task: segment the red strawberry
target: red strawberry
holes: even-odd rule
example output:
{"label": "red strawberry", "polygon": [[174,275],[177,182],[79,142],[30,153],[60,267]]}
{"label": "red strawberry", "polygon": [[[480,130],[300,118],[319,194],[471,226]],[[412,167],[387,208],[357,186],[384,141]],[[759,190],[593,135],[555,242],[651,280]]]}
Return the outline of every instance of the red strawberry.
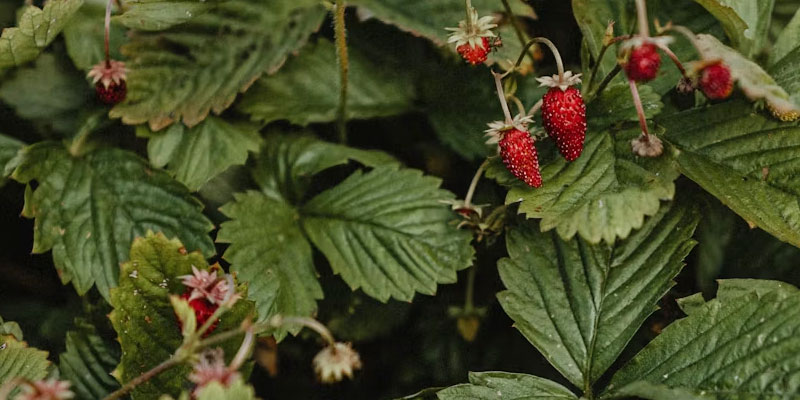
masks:
{"label": "red strawberry", "polygon": [[[198,328],[202,326],[213,314],[217,310],[218,306],[209,302],[206,298],[198,298],[189,301],[189,306],[194,310]],[[216,320],[205,333],[204,337],[213,332],[218,324],[219,320]],[[191,288],[188,288],[180,297],[184,299],[189,299],[192,291]],[[181,324],[179,320],[179,327]]]}
{"label": "red strawberry", "polygon": [[731,95],[733,88],[733,81],[731,77],[731,72],[727,65],[721,62],[717,62],[703,68],[700,74],[699,85],[703,93],[710,99],[714,100],[725,99]]}
{"label": "red strawberry", "polygon": [[661,61],[656,46],[651,43],[645,43],[633,48],[624,67],[628,79],[638,82],[646,82],[655,78],[659,69]]}
{"label": "red strawberry", "polygon": [[498,142],[502,159],[508,170],[516,177],[532,187],[541,187],[542,181],[539,169],[538,154],[532,138],[528,132],[514,128],[502,132],[502,137]]}
{"label": "red strawberry", "polygon": [[106,88],[100,81],[95,86],[96,95],[99,100],[106,104],[113,105],[118,103],[124,100],[126,96],[126,83],[124,80],[117,84],[113,82]]}
{"label": "red strawberry", "polygon": [[468,42],[457,47],[457,52],[461,55],[464,60],[473,65],[481,64],[486,61],[491,48],[488,38],[482,36],[481,40],[483,46],[471,46]]}
{"label": "red strawberry", "polygon": [[554,140],[560,152],[568,162],[578,158],[582,152],[586,130],[586,108],[580,92],[577,88],[571,86],[564,90],[559,87],[551,87],[544,96],[541,110],[544,127],[549,136]]}

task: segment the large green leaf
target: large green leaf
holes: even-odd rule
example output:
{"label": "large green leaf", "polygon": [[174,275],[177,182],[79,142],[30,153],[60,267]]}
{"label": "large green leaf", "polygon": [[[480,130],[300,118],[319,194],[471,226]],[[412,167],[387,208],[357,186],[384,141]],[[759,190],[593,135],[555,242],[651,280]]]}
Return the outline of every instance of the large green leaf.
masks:
{"label": "large green leaf", "polygon": [[800,247],[800,182],[795,178],[800,166],[800,127],[795,123],[782,123],[752,111],[752,106],[742,101],[737,101],[691,110],[660,119],[658,123],[666,127],[666,139],[677,148],[677,160],[682,172],[716,197],[723,203],[752,224],[762,228],[780,239]]}
{"label": "large green leaf", "polygon": [[[118,336],[122,351],[122,360],[113,374],[119,381],[125,383],[169,358],[184,340],[178,322],[169,299],[169,294],[180,295],[185,289],[179,277],[192,273],[192,267],[202,270],[209,269],[203,255],[198,252],[188,253],[182,243],[176,239],[167,239],[163,234],[148,232],[144,238],[138,237],[130,248],[130,260],[122,264],[119,286],[112,289],[110,302],[114,309],[109,316]],[[177,395],[186,383],[186,377],[191,369],[189,365],[179,365],[160,374],[135,388],[132,393],[133,398],[156,398],[163,393]],[[222,332],[237,328],[244,319],[253,313],[253,303],[242,298],[220,320],[215,332]],[[234,356],[241,342],[241,335],[220,344],[228,360]],[[240,287],[237,291],[246,299],[246,291]]]}
{"label": "large green leaf", "polygon": [[[241,111],[260,121],[269,122],[276,120],[285,120],[298,125],[335,120],[337,107],[339,103],[339,76],[335,46],[330,42],[321,38],[317,43],[304,48],[299,56],[290,60],[277,74],[263,77],[249,90],[237,107]],[[349,74],[347,119],[363,119],[388,116],[406,112],[414,108],[415,86],[409,71],[387,68],[377,60],[370,58],[358,51],[358,47],[349,46]]]}
{"label": "large green leaf", "polygon": [[217,117],[209,117],[194,128],[187,128],[182,124],[174,124],[162,133],[151,133],[147,127],[141,127],[141,135],[150,137],[148,144],[148,155],[152,164],[160,168],[166,166],[176,179],[192,190],[197,190],[207,182],[233,165],[241,165],[245,163],[250,152],[258,151],[261,139],[256,128],[241,124],[235,125]]}
{"label": "large green leaf", "polygon": [[788,92],[790,101],[796,104],[800,104],[800,79],[796,72],[800,65],[800,18],[796,18],[792,21],[797,21],[797,28],[798,32],[796,33],[792,43],[797,46],[790,51],[779,61],[770,67],[768,72],[775,80],[777,84]]}
{"label": "large green leaf", "polygon": [[[75,66],[80,70],[87,71],[105,58],[104,49],[104,25],[105,1],[88,0],[75,14],[63,30],[65,44],[67,51]],[[126,40],[126,30],[117,25],[112,23],[109,35],[109,49],[111,58],[119,60],[121,56],[118,49]],[[126,1],[126,6],[132,3]]]}
{"label": "large green leaf", "polygon": [[579,238],[566,242],[553,233],[541,233],[531,220],[511,232],[506,242],[510,258],[499,261],[498,268],[507,290],[497,294],[500,303],[526,338],[537,347],[558,370],[574,384],[586,391],[608,369],[643,322],[656,308],[656,303],[673,284],[672,280],[683,267],[682,261],[694,245],[691,238],[699,218],[698,210],[679,204],[665,206],[627,239],[610,246],[603,244],[593,245]]}
{"label": "large green leaf", "polygon": [[768,281],[721,281],[718,297],[693,310],[689,316],[671,324],[613,377],[604,398],[622,397],[630,385],[642,382],[687,390],[710,399],[787,399],[800,397],[800,382],[796,379],[800,371],[800,337],[796,334],[800,326],[800,319],[796,318],[800,305],[800,291],[790,285]]}
{"label": "large green leaf", "polygon": [[574,393],[559,384],[546,379],[535,376],[523,374],[502,372],[483,372],[477,373],[473,372],[468,375],[470,383],[458,385],[436,392],[439,400],[527,400],[531,399],[544,400],[565,400],[578,398]]}
{"label": "large green leaf", "polygon": [[18,325],[13,322],[5,322],[0,317],[0,385],[4,384],[15,377],[19,377],[30,380],[38,380],[44,378],[47,374],[50,363],[47,359],[48,352],[33,348],[28,346],[26,342],[22,341],[22,333]]}
{"label": "large green leaf", "polygon": [[630,141],[640,134],[637,128],[614,133],[589,131],[582,154],[576,161],[568,162],[561,158],[541,168],[543,184],[539,189],[518,184],[507,193],[506,204],[521,202],[518,212],[526,214],[528,218],[540,218],[542,232],[555,228],[561,238],[570,239],[577,233],[592,244],[604,240],[610,244],[617,238],[626,238],[631,231],[640,227],[646,216],[654,215],[658,210],[662,200],[671,200],[674,194],[674,181],[678,175],[674,167],[670,150],[666,148],[663,155],[655,159],[634,157],[630,149]]}
{"label": "large green leaf", "polygon": [[455,283],[457,271],[471,265],[473,250],[470,244],[471,236],[468,232],[456,229],[450,222],[453,216],[450,210],[441,201],[454,198],[451,193],[439,188],[440,180],[422,175],[420,171],[409,169],[400,169],[396,166],[380,166],[367,173],[356,172],[335,187],[316,196],[301,208],[302,225],[306,234],[326,256],[334,272],[341,275],[352,289],[362,288],[365,293],[384,302],[391,297],[401,300],[411,300],[415,292],[434,295],[438,283]]}
{"label": "large green leaf", "polygon": [[769,30],[770,20],[775,0],[694,0],[705,8],[720,21],[727,35],[737,49],[749,57],[757,55],[766,43],[767,35]]}
{"label": "large green leaf", "polygon": [[106,340],[98,334],[97,329],[91,320],[80,318],[75,320],[75,328],[66,334],[66,351],[59,356],[59,369],[63,378],[72,382],[71,390],[76,393],[76,398],[85,400],[100,399],[119,388],[119,384],[110,374],[119,362],[120,352],[117,344]]}
{"label": "large green leaf", "polygon": [[0,38],[0,70],[24,64],[36,58],[43,49],[52,42],[61,31],[75,12],[83,4],[83,0],[51,0],[41,9],[30,4],[26,7],[19,18],[17,27],[3,29]]}
{"label": "large green leaf", "polygon": [[358,149],[319,140],[305,133],[292,135],[273,132],[267,135],[262,151],[255,159],[255,164],[252,170],[253,178],[267,196],[277,200],[282,200],[294,205],[302,201],[314,175],[326,169],[339,165],[346,164],[350,159],[369,167],[398,163],[395,159],[389,155],[379,151]]}
{"label": "large green leaf", "polygon": [[[33,253],[41,253],[52,249],[54,262],[64,282],[72,281],[78,293],[83,294],[96,283],[101,294],[108,298],[110,288],[116,286],[119,276],[119,264],[126,260],[133,237],[144,235],[149,230],[162,231],[171,236],[178,236],[190,250],[200,250],[210,256],[216,251],[207,233],[213,226],[201,212],[202,206],[185,187],[161,171],[151,169],[146,162],[133,153],[117,149],[101,149],[82,157],[72,157],[59,142],[41,142],[24,149],[21,162],[11,177],[23,183],[29,183],[23,215],[35,219]],[[34,180],[39,184],[35,190],[29,184]]]}
{"label": "large green leaf", "polygon": [[125,124],[138,124],[147,122],[154,131],[181,120],[188,126],[195,126],[211,112],[220,113],[232,103],[238,92],[246,90],[262,73],[272,74],[282,65],[289,54],[303,45],[311,33],[317,30],[327,11],[316,1],[266,0],[253,1],[232,0],[219,3],[215,9],[167,30],[153,33],[139,32],[123,49],[123,53],[130,58],[126,100],[113,108],[109,114],[113,117],[121,117]]}
{"label": "large green leaf", "polygon": [[[223,223],[217,237],[218,242],[231,244],[222,256],[232,264],[232,270],[236,272],[239,278],[249,283],[251,297],[256,303],[260,320],[267,320],[277,314],[288,316],[314,316],[317,309],[316,301],[323,297],[322,289],[317,281],[310,245],[300,230],[297,210],[283,201],[273,199],[261,193],[253,191],[235,195],[235,201],[222,207],[221,211],[232,220]],[[285,335],[285,331],[278,331],[277,335],[279,340]],[[295,334],[299,331],[298,327],[291,330]]]}

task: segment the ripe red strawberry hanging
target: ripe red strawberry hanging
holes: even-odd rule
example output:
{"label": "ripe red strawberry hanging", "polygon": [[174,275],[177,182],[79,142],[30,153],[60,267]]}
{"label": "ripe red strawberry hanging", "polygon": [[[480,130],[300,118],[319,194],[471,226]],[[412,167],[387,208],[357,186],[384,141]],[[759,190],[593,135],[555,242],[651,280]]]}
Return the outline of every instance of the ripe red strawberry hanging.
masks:
{"label": "ripe red strawberry hanging", "polygon": [[714,100],[725,99],[732,93],[733,87],[733,81],[729,67],[720,61],[717,61],[704,67],[700,72],[699,83],[700,88],[707,98]]}
{"label": "ripe red strawberry hanging", "polygon": [[473,65],[481,64],[486,61],[488,55],[491,50],[493,42],[488,39],[497,37],[491,29],[496,27],[497,25],[493,23],[494,17],[490,16],[479,17],[477,11],[469,5],[468,19],[460,21],[458,28],[445,28],[452,32],[448,39],[448,43],[455,43],[457,52],[461,55],[464,60]]}
{"label": "ripe red strawberry hanging", "polygon": [[486,130],[487,136],[491,136],[487,144],[497,143],[501,157],[508,170],[516,177],[532,187],[539,187],[543,184],[539,168],[538,155],[533,139],[527,129],[528,124],[533,120],[528,116],[517,115],[510,124],[500,121],[489,123],[490,129]]}
{"label": "ripe red strawberry hanging", "polygon": [[573,161],[579,157],[583,149],[586,130],[586,107],[580,91],[574,85],[580,84],[580,74],[573,75],[571,71],[567,71],[560,75],[556,74],[551,77],[545,77],[537,78],[541,85],[551,87],[544,96],[541,109],[544,129],[555,142],[562,156],[568,161]]}
{"label": "ripe red strawberry hanging", "polygon": [[655,45],[645,41],[630,48],[630,52],[624,65],[624,69],[629,80],[637,82],[646,82],[655,78],[659,69],[661,61],[660,56]]}
{"label": "ripe red strawberry hanging", "polygon": [[[197,298],[189,300],[190,298],[192,291],[189,287],[180,297],[189,301],[189,305],[194,311],[198,328],[203,325],[214,313],[217,309],[218,305],[210,303],[206,298]],[[219,322],[218,320],[213,323],[205,333],[204,336],[209,334],[214,331]]]}
{"label": "ripe red strawberry hanging", "polygon": [[95,89],[98,99],[104,103],[112,105],[121,102],[126,97],[126,73],[127,71],[123,62],[112,60],[106,60],[99,63],[92,68],[86,76],[92,79],[92,83],[95,84]]}

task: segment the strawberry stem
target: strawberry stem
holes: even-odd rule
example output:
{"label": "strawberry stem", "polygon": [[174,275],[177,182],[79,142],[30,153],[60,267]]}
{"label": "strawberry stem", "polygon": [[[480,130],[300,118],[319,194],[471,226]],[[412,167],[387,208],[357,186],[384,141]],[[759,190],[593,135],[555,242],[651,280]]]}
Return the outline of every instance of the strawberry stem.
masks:
{"label": "strawberry stem", "polygon": [[547,45],[551,51],[555,59],[557,67],[559,78],[559,83],[563,82],[564,70],[562,59],[558,50],[554,44],[548,39],[544,37],[536,37],[527,42],[522,50],[522,51],[515,64],[514,69],[520,66],[521,63],[531,46],[535,44],[540,43]]}
{"label": "strawberry stem", "polygon": [[646,118],[641,101],[636,83],[632,80],[628,80],[631,92],[639,121],[642,132],[645,137],[649,137],[649,134],[647,126]]}
{"label": "strawberry stem", "polygon": [[679,70],[684,78],[688,78],[684,67],[678,58],[670,48],[662,43],[657,41],[652,42],[665,53],[673,62]]}
{"label": "strawberry stem", "polygon": [[111,12],[113,0],[108,0],[106,5],[104,25],[104,48],[105,56],[106,68],[110,68],[110,47],[109,43],[110,31],[110,22]]}
{"label": "strawberry stem", "polygon": [[493,71],[491,71],[495,81],[498,97],[500,101],[504,116],[504,121],[507,125],[511,125],[513,121],[510,112],[505,96],[502,83],[502,78],[504,75],[496,73]]}
{"label": "strawberry stem", "polygon": [[533,115],[542,107],[543,103],[543,99],[541,99],[535,103],[527,113],[528,116],[532,116]]}
{"label": "strawberry stem", "polygon": [[246,331],[245,336],[235,356],[232,360],[228,367],[229,371],[235,371],[239,369],[247,359],[251,349],[254,343],[254,335],[253,330],[251,325],[250,328]]}
{"label": "strawberry stem", "polygon": [[705,59],[706,57],[701,47],[698,43],[696,35],[691,30],[686,27],[679,25],[671,25],[667,24],[670,25],[663,30],[667,31],[671,30],[679,33],[685,36],[692,44],[701,58]]}
{"label": "strawberry stem", "polygon": [[465,0],[466,21],[465,19],[466,24],[467,32],[472,33],[474,28],[473,29],[472,20],[472,12],[473,8],[471,4],[471,0]]}
{"label": "strawberry stem", "polygon": [[[524,45],[527,41],[527,36],[523,31],[508,1],[509,0],[502,0],[503,5],[518,38],[520,43]],[[536,63],[533,52],[527,50],[523,53],[528,55],[532,63]]]}
{"label": "strawberry stem", "polygon": [[484,161],[480,166],[473,177],[465,197],[464,204],[464,208],[469,208],[471,205],[472,198],[478,183],[483,173],[488,165],[488,161]]}
{"label": "strawberry stem", "polygon": [[643,38],[649,38],[649,22],[647,16],[647,11],[646,7],[645,0],[636,0],[637,15],[638,21],[639,31],[639,35]]}
{"label": "strawberry stem", "polygon": [[340,90],[339,103],[337,111],[338,130],[340,143],[346,144],[347,140],[346,119],[346,112],[348,88],[348,80],[349,60],[346,40],[345,19],[345,0],[336,0],[335,16],[334,20],[335,38],[340,76]]}

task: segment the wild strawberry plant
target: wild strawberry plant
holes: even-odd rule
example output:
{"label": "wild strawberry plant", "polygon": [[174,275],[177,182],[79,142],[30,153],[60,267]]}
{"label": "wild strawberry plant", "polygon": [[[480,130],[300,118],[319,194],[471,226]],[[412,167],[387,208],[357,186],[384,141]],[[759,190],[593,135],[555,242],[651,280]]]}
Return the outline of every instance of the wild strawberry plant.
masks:
{"label": "wild strawberry plant", "polygon": [[676,1],[612,0],[557,2],[510,0],[68,0],[28,1],[0,0],[0,157],[4,229],[0,318],[0,399],[122,399],[392,398],[430,387],[403,399],[800,399],[800,277],[795,264],[800,260],[800,11],[795,0],[680,0]]}

